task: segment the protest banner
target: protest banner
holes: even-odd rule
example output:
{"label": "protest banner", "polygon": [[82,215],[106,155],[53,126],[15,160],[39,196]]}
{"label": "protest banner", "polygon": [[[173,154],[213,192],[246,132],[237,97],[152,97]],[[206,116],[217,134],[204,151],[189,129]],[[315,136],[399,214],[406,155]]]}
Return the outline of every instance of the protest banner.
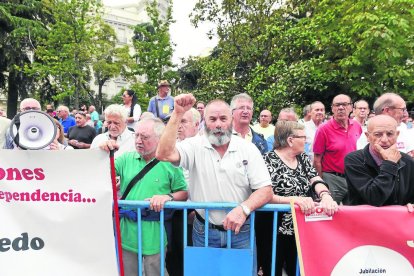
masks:
{"label": "protest banner", "polygon": [[367,275],[414,275],[413,265],[414,261],[414,214],[408,212],[406,206],[388,206],[384,207],[360,206],[341,206],[338,212],[330,219],[325,220],[323,212],[320,208],[311,216],[305,216],[298,207],[292,205],[296,239],[301,272],[301,276],[326,275],[338,276]]}
{"label": "protest banner", "polygon": [[0,150],[0,260],[2,276],[32,275],[69,275],[106,275],[111,276],[118,275],[112,217],[112,188],[108,153],[98,150],[78,150],[56,151],[41,150],[35,151],[11,150]]}

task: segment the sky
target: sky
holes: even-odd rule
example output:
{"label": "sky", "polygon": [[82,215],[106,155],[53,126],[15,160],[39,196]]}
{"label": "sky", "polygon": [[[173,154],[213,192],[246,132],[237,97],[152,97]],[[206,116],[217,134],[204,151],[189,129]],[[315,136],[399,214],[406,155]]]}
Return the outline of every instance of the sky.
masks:
{"label": "sky", "polygon": [[[210,29],[212,25],[203,24],[197,29],[191,25],[189,16],[197,0],[173,0],[173,18],[176,22],[170,26],[170,33],[172,42],[176,44],[174,48],[173,62],[180,65],[181,58],[186,58],[190,56],[197,56],[209,49],[213,48],[217,44],[217,40],[214,36],[210,41],[206,34]],[[103,2],[108,5],[113,5],[127,3],[132,3],[138,0],[104,0]]]}

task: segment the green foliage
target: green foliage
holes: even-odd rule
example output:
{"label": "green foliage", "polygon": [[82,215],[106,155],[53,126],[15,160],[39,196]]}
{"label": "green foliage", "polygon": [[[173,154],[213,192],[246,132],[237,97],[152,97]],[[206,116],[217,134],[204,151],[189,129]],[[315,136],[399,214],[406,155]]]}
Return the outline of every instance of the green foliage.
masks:
{"label": "green foliage", "polygon": [[161,18],[158,9],[158,2],[155,0],[150,2],[146,9],[147,13],[150,18],[150,22],[137,25],[135,28],[134,47],[136,53],[134,57],[136,61],[136,65],[133,69],[133,74],[147,77],[145,83],[151,88],[147,90],[151,97],[156,94],[156,90],[157,84],[160,79],[167,79],[165,73],[173,67],[172,61],[171,60],[173,51],[169,34],[169,27],[172,22],[171,8],[172,2],[169,0],[169,7],[167,13],[166,18]]}
{"label": "green foliage", "polygon": [[26,66],[26,72],[36,76],[39,79],[47,79],[56,92],[53,98],[58,100],[67,99],[73,95],[73,106],[79,107],[79,99],[91,93],[90,89],[88,84],[91,78],[90,66],[95,52],[96,33],[99,28],[100,19],[99,14],[99,0],[76,0],[62,1],[56,0],[51,2],[55,22],[49,25],[49,30],[47,36],[35,50],[35,62],[30,66]]}
{"label": "green foliage", "polygon": [[181,78],[180,84],[182,89],[191,89],[198,99],[209,100],[215,98],[229,99],[234,93],[247,92],[255,99],[256,111],[267,108],[276,113],[283,107],[297,104],[303,106],[315,100],[320,100],[328,104],[334,95],[341,93],[349,94],[354,99],[365,98],[371,101],[385,91],[393,91],[402,95],[408,102],[414,100],[414,76],[413,71],[414,39],[414,2],[410,0],[389,1],[385,0],[368,0],[364,1],[334,0],[308,1],[294,0],[286,1],[283,5],[278,1],[267,0],[243,1],[224,0],[219,4],[213,0],[198,0],[194,10],[192,20],[196,26],[203,21],[209,21],[215,23],[217,27],[216,32],[220,39],[217,47],[209,58],[189,59],[179,71]]}

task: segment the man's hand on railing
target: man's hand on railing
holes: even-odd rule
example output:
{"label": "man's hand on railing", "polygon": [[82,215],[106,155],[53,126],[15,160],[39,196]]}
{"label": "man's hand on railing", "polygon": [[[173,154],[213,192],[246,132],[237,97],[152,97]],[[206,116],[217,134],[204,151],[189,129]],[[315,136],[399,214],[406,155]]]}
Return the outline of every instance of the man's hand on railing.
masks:
{"label": "man's hand on railing", "polygon": [[409,203],[406,205],[408,209],[408,212],[412,213],[413,211],[414,213],[414,205],[411,203]]}
{"label": "man's hand on railing", "polygon": [[235,234],[239,234],[240,229],[246,220],[246,216],[243,211],[241,206],[237,206],[230,211],[223,222],[223,227],[227,230],[231,230],[235,232]]}
{"label": "man's hand on railing", "polygon": [[165,202],[170,201],[171,201],[171,197],[167,195],[154,195],[153,197],[145,199],[146,200],[150,201],[150,210],[155,210],[153,211],[160,212],[162,208],[163,209]]}

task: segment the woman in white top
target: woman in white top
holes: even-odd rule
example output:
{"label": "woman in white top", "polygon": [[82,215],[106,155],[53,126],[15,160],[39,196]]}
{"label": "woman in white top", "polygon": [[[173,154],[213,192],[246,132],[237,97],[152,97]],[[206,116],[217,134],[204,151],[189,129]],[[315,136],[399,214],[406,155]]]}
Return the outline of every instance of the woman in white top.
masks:
{"label": "woman in white top", "polygon": [[134,91],[132,90],[126,89],[128,90],[125,90],[122,96],[124,104],[123,106],[127,109],[129,116],[128,114],[127,123],[127,127],[131,129],[132,130],[134,130],[135,126],[135,125],[138,121],[141,115],[141,108],[139,104],[137,102],[137,97]]}

